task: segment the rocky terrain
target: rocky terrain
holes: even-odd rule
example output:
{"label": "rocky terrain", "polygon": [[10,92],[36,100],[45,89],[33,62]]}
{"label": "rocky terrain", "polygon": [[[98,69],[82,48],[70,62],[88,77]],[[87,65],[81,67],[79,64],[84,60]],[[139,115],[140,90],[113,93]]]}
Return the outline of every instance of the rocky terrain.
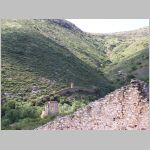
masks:
{"label": "rocky terrain", "polygon": [[50,23],[54,23],[59,25],[63,27],[71,30],[74,31],[82,32],[82,30],[77,27],[72,23],[66,20],[62,19],[49,19],[49,20]]}
{"label": "rocky terrain", "polygon": [[149,114],[148,93],[148,86],[147,89],[144,83],[144,82],[137,80],[132,80],[130,84],[119,89],[115,90],[115,91],[96,101],[90,103],[85,107],[81,109],[78,109],[74,114],[63,117],[58,118],[52,122],[50,122],[34,130],[145,130],[149,129],[149,125],[148,127],[149,122],[148,117],[149,119]]}

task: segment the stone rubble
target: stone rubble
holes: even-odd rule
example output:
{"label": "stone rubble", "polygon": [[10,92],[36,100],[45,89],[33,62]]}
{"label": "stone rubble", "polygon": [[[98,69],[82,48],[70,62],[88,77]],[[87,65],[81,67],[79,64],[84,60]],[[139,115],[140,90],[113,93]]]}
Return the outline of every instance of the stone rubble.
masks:
{"label": "stone rubble", "polygon": [[62,117],[58,117],[52,122],[50,122],[34,130],[148,130],[149,128],[149,107],[148,98],[143,95],[142,90],[143,92],[144,83],[140,81],[136,80],[132,81],[130,85],[120,88],[100,99],[90,103],[85,107],[79,109],[75,112],[73,114]]}
{"label": "stone rubble", "polygon": [[39,89],[39,86],[32,86],[32,91],[31,92],[32,94],[36,94],[42,91]]}

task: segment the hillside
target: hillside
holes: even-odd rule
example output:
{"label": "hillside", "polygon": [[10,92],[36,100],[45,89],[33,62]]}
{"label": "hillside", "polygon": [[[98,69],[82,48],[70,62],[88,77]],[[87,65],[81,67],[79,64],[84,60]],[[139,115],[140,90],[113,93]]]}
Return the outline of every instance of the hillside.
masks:
{"label": "hillside", "polygon": [[[22,128],[27,129],[34,128],[34,123],[36,127],[40,122],[43,123],[44,121],[40,119],[40,114],[47,100],[45,97],[49,97],[48,99],[53,99],[57,91],[63,88],[69,87],[72,81],[76,86],[91,87],[101,87],[101,97],[111,90],[111,87],[108,80],[104,77],[102,73],[97,71],[94,67],[93,61],[98,61],[101,56],[97,56],[97,50],[92,47],[94,46],[84,39],[82,31],[78,30],[65,28],[63,26],[52,20],[3,20],[1,24],[2,28],[2,98],[2,129],[18,129]],[[68,113],[81,105],[85,104],[89,101],[94,99],[96,95],[75,95],[75,99],[84,100],[80,102],[76,101],[71,103],[72,108]],[[29,121],[29,124],[25,123]]]}
{"label": "hillside", "polygon": [[70,115],[64,117],[58,118],[54,121],[46,124],[34,130],[145,130],[149,129],[149,107],[148,100],[146,96],[147,95],[146,91],[144,87],[144,83],[140,81],[132,81],[132,83],[119,89],[118,89],[104,97],[96,101],[90,103],[85,107],[81,109],[78,109],[74,114]]}
{"label": "hillside", "polygon": [[[140,29],[135,31],[104,35],[99,34],[95,35],[89,34],[82,31],[73,24],[65,20],[59,19],[50,19],[40,20],[35,19],[31,20],[1,20],[2,68],[1,75],[2,87],[1,91],[2,95],[2,129],[33,129],[52,120],[58,116],[51,116],[41,119],[40,116],[43,109],[47,101],[56,99],[59,103],[59,116],[63,116],[72,113],[77,109],[85,106],[90,102],[100,97],[102,97],[116,88],[128,83],[131,78],[141,79],[148,82],[148,28]],[[80,92],[69,95],[61,96],[56,94],[59,90],[70,87],[71,82],[78,87],[96,89],[95,94],[82,93]],[[124,77],[116,75],[120,70],[127,75],[126,76],[124,81]],[[69,98],[71,101],[67,102]]]}
{"label": "hillside", "polygon": [[[148,27],[144,27],[136,30],[130,31],[122,32],[107,34],[98,34],[92,35],[95,40],[96,45],[101,45],[100,42],[103,43],[104,48],[103,48],[105,52],[109,59],[109,65],[106,65],[101,69],[110,81],[113,81],[117,87],[129,81],[133,78],[137,78],[146,82],[149,82],[149,33],[149,29]],[[124,81],[123,77],[118,76],[118,71],[120,71],[124,74],[125,78],[125,80]]]}

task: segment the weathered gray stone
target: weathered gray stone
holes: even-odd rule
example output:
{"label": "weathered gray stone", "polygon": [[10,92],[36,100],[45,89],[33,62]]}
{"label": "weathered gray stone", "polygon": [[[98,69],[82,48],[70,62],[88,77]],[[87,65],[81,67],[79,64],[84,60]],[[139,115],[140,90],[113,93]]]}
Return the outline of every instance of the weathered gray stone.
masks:
{"label": "weathered gray stone", "polygon": [[149,129],[149,105],[145,96],[144,98],[143,91],[144,83],[136,80],[137,81],[132,81],[130,85],[121,88],[116,90],[103,98],[100,99],[94,102],[90,103],[85,107],[81,109],[79,109],[73,114],[58,118],[55,121],[47,123],[47,124],[36,129],[39,130],[145,130]]}
{"label": "weathered gray stone", "polygon": [[49,101],[45,106],[43,112],[42,110],[41,118],[43,118],[49,115],[56,115],[58,112],[58,102],[56,101]]}

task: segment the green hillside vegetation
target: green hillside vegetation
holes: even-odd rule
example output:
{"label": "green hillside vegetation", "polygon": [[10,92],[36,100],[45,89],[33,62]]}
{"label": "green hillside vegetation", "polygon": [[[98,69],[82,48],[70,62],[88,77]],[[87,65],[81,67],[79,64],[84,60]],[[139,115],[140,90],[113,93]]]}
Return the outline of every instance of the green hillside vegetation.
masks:
{"label": "green hillside vegetation", "polygon": [[[44,105],[44,97],[53,94],[59,90],[66,87],[70,86],[70,82],[75,82],[73,83],[78,86],[91,87],[93,86],[100,87],[101,84],[101,94],[103,95],[110,91],[110,86],[108,80],[101,74],[100,76],[95,68],[90,65],[91,61],[91,56],[95,57],[96,55],[90,51],[91,47],[85,42],[80,39],[80,34],[82,35],[82,33],[77,33],[77,35],[74,35],[74,32],[57,25],[51,24],[46,20],[42,21],[38,20],[19,20],[15,21],[9,20],[3,20],[2,23],[2,102],[5,102],[2,105],[2,129],[12,129],[16,128],[19,129],[21,128],[30,129],[30,125],[26,124],[29,121],[34,123],[38,126],[40,122],[39,120],[40,114]],[[66,40],[57,42],[50,36],[51,34],[47,32],[52,30],[60,38],[69,37]],[[80,45],[83,50],[87,48],[89,49],[89,57],[81,51],[81,53],[74,54],[75,51]],[[72,44],[74,40],[77,42],[82,41],[79,46],[76,42],[77,48],[70,48],[69,38]],[[90,98],[86,98],[86,101],[82,101],[84,96],[79,96],[76,98],[80,100],[81,105],[86,103],[86,102]],[[34,86],[35,86],[39,89],[35,95],[32,91]],[[76,100],[72,102],[72,108],[76,104]],[[88,58],[84,61],[83,57],[87,57]],[[62,42],[67,45],[65,46],[62,45]],[[66,32],[65,36],[61,33]],[[32,128],[34,128],[34,124],[32,124]],[[78,41],[74,39],[78,39]],[[37,122],[35,118],[38,120]],[[41,122],[43,123],[43,119]],[[25,126],[24,123],[21,122],[25,122]]]}
{"label": "green hillside vegetation", "polygon": [[71,96],[73,97],[72,101],[68,103],[67,96],[59,96],[59,116],[65,115],[73,112],[80,107],[83,107],[90,102],[100,97],[102,97],[114,89],[125,84],[121,77],[116,75],[119,70],[123,70],[127,75],[127,82],[132,78],[139,78],[148,82],[148,74],[144,73],[148,71],[148,28],[131,32],[118,33],[114,35],[109,34],[103,35],[94,35],[82,32],[81,30],[64,20],[1,20],[2,54],[2,68],[1,75],[2,87],[1,91],[2,95],[2,109],[1,113],[2,117],[2,129],[33,129],[51,120],[58,116],[51,116],[41,119],[40,115],[48,99],[54,99],[58,90],[68,87],[72,81],[76,86],[87,87],[91,88],[96,86],[97,90],[96,94],[84,94],[77,93]]}
{"label": "green hillside vegetation", "polygon": [[[104,49],[110,61],[109,65],[104,65],[101,69],[101,70],[105,75],[110,82],[111,80],[115,87],[119,87],[124,84],[129,82],[132,78],[137,78],[146,82],[149,82],[149,54],[149,41],[148,43],[149,37],[149,31],[148,27],[147,27],[136,30],[127,32],[113,33],[115,34],[92,35],[95,40],[97,41],[101,41],[103,44]],[[122,71],[125,76],[125,81],[123,77],[118,75],[118,71]]]}

